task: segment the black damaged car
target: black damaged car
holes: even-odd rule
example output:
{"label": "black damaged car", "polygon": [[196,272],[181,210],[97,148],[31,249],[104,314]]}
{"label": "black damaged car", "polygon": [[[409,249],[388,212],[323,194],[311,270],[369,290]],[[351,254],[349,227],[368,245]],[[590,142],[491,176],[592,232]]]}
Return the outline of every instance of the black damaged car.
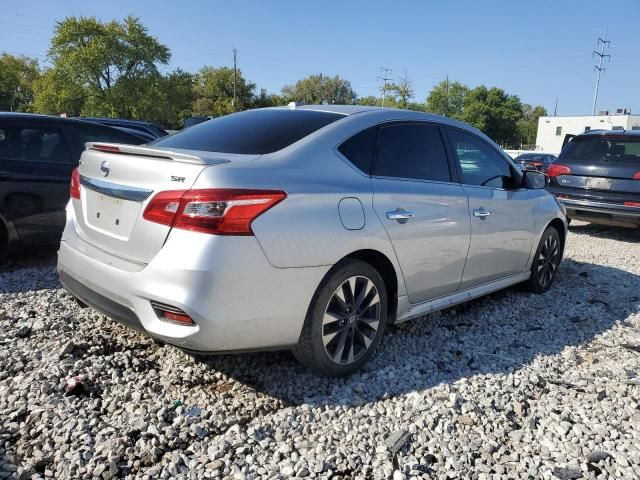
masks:
{"label": "black damaged car", "polygon": [[65,206],[68,201],[71,172],[77,166],[86,142],[97,141],[133,144],[141,144],[147,141],[139,136],[114,128],[82,121],[49,116],[14,113],[0,113],[0,262],[9,252],[21,249],[57,249],[65,222]]}

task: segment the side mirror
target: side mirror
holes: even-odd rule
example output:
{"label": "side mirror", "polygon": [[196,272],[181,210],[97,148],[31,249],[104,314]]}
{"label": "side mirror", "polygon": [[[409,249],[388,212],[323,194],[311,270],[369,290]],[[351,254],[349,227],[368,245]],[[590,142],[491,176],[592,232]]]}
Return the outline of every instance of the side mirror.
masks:
{"label": "side mirror", "polygon": [[544,189],[548,184],[548,177],[544,173],[536,171],[530,170],[525,170],[523,173],[522,186],[526,188],[533,189]]}

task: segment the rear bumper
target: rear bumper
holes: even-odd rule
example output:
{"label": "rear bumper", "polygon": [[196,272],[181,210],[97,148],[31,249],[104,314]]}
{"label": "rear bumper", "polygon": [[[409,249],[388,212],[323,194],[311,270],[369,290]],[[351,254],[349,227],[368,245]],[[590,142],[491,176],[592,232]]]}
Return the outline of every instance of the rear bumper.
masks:
{"label": "rear bumper", "polygon": [[586,200],[557,198],[566,208],[568,217],[574,219],[583,220],[595,223],[600,223],[616,225],[640,226],[640,208],[601,202]]}
{"label": "rear bumper", "polygon": [[[312,296],[329,267],[293,268],[278,269],[269,264],[255,237],[223,237],[183,231],[172,231],[163,248],[149,264],[141,265],[124,260],[94,247],[77,236],[71,219],[63,236],[58,256],[58,266],[61,282],[72,295],[113,319],[155,338],[194,352],[211,353],[241,350],[274,349],[293,346],[297,343]],[[195,321],[196,326],[185,326],[161,320],[151,305],[152,300],[182,309]]]}

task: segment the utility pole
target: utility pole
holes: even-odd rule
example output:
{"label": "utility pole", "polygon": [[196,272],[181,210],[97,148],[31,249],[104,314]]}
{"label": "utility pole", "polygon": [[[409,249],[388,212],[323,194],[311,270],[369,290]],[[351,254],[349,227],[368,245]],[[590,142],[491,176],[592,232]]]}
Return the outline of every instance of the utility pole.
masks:
{"label": "utility pole", "polygon": [[606,47],[609,47],[610,41],[606,40],[607,34],[606,27],[603,39],[599,37],[597,44],[600,48],[600,51],[593,50],[592,57],[596,54],[599,58],[599,64],[596,66],[594,66],[594,70],[597,72],[594,98],[593,102],[592,115],[596,115],[596,107],[598,94],[601,75],[606,69],[602,66],[605,56],[610,63],[611,56],[604,53]]}
{"label": "utility pole", "polygon": [[553,115],[554,117],[557,116],[557,110],[558,102],[558,98],[556,98],[555,102],[554,113]]}
{"label": "utility pole", "polygon": [[233,58],[234,66],[233,87],[233,107],[234,113],[236,110],[236,98],[237,70],[237,51],[234,47],[233,50]]}
{"label": "utility pole", "polygon": [[383,77],[379,76],[377,76],[377,80],[382,80],[384,83],[382,90],[383,95],[382,100],[382,108],[384,108],[386,93],[387,82],[391,79],[390,74],[391,76],[392,69],[384,67],[382,67],[379,69],[385,72]]}
{"label": "utility pole", "polygon": [[446,80],[446,101],[445,112],[445,116],[448,117],[449,113],[449,80],[448,75],[447,73]]}

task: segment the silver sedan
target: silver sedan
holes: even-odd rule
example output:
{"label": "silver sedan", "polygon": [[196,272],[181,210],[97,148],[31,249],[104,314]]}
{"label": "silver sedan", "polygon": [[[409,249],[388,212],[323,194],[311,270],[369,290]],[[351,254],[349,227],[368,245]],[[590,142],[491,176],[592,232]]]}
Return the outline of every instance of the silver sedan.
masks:
{"label": "silver sedan", "polygon": [[450,119],[412,111],[350,106],[294,106],[253,110],[214,119],[144,146],[89,143],[72,178],[66,225],[60,248],[58,269],[65,288],[84,303],[152,337],[195,353],[291,348],[300,361],[322,375],[348,375],[362,366],[373,354],[388,324],[400,322],[520,283],[538,294],[550,288],[562,258],[567,226],[563,208],[545,189],[547,177],[536,171],[521,172],[498,146],[478,130]]}

